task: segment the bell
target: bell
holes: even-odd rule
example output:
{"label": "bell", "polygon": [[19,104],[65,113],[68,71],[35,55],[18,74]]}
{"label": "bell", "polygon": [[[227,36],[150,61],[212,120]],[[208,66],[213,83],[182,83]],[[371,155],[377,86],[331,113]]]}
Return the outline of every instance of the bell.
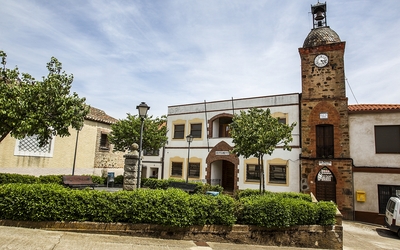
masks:
{"label": "bell", "polygon": [[325,18],[322,11],[317,11],[315,19],[317,21],[323,20]]}

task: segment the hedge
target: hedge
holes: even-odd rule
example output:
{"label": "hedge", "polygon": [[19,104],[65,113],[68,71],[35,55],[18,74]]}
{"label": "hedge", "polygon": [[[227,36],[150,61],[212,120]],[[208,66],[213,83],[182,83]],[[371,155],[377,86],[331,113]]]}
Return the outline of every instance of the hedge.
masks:
{"label": "hedge", "polygon": [[[296,225],[331,225],[335,224],[336,206],[333,202],[328,202],[322,201],[315,203],[305,200],[300,194],[297,198],[296,192],[289,196],[289,193],[273,193],[275,194],[259,195],[252,195],[245,197],[239,199],[238,207],[236,213],[238,224],[244,224],[261,226],[266,227],[288,227]],[[290,196],[296,197],[291,199]]]}
{"label": "hedge", "polygon": [[[27,175],[16,174],[4,173],[0,173],[0,184],[16,183],[27,184],[41,183],[46,184],[50,184],[50,183],[63,185],[62,178],[63,175],[47,175],[36,177],[37,176]],[[94,183],[101,184],[105,184],[107,179],[106,178],[94,175],[89,175],[91,176]]]}
{"label": "hedge", "polygon": [[110,192],[86,189],[82,190],[68,189],[56,184],[5,184],[0,186],[0,219],[38,221],[81,221],[145,223],[178,226],[203,225],[207,223],[223,225],[232,225],[235,221],[233,215],[234,199],[225,195],[205,197],[207,206],[196,205],[203,198],[196,195],[190,195],[181,190],[175,189],[162,190],[140,189],[130,192],[126,191]]}
{"label": "hedge", "polygon": [[139,189],[131,191],[110,192],[86,189],[82,190],[70,189],[57,184],[21,184],[15,183],[0,185],[0,219],[34,221],[83,221],[106,222],[145,223],[184,227],[194,225],[227,225],[240,224],[255,225],[267,227],[286,227],[294,225],[331,225],[335,223],[336,207],[334,203],[328,202],[313,203],[300,198],[287,198],[288,194],[251,195],[235,200],[231,197],[226,195],[210,196],[202,194],[196,194],[190,195],[182,190],[171,188],[166,190],[158,189]]}

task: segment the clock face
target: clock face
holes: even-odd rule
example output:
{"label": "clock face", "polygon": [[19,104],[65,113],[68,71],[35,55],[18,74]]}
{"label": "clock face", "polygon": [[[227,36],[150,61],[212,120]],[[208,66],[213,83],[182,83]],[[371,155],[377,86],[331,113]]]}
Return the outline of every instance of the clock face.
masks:
{"label": "clock face", "polygon": [[314,60],[314,64],[318,67],[323,67],[327,65],[329,61],[328,56],[324,54],[319,54],[321,55],[317,55]]}

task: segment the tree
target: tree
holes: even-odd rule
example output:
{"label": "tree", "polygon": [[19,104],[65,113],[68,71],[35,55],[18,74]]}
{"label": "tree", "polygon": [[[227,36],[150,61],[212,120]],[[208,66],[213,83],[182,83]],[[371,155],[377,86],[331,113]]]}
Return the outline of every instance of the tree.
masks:
{"label": "tree", "polygon": [[[128,113],[126,119],[120,120],[116,123],[111,126],[112,131],[109,138],[110,142],[114,145],[114,151],[120,151],[124,152],[127,150],[131,150],[132,143],[137,143],[139,146],[141,123],[141,118],[137,115],[132,115]],[[155,119],[151,116],[144,119],[144,129],[142,141],[142,146],[144,150],[155,150],[159,149],[165,145],[168,139],[166,135],[167,131],[166,122],[166,117],[164,116]]]}
{"label": "tree", "polygon": [[265,154],[271,155],[278,145],[282,145],[283,149],[287,150],[291,150],[289,144],[293,139],[291,133],[296,124],[295,122],[290,125],[280,123],[277,118],[272,117],[269,109],[264,110],[256,108],[251,108],[248,112],[240,111],[240,114],[235,114],[230,125],[230,133],[234,144],[233,153],[244,156],[246,158],[253,156],[258,158],[258,163],[260,174],[260,193],[261,191],[261,185],[263,193],[265,189],[264,166],[263,168],[262,160]]}
{"label": "tree", "polygon": [[57,135],[62,137],[71,135],[67,129],[71,126],[76,129],[81,129],[85,117],[89,111],[89,107],[85,103],[85,98],[80,98],[75,92],[71,94],[70,92],[73,80],[73,74],[67,75],[62,69],[62,64],[53,56],[47,65],[48,75],[40,81],[36,80],[28,73],[20,73],[18,68],[10,69],[6,68],[6,53],[0,50],[1,63],[0,76],[0,142],[9,134],[17,139],[21,139],[27,136],[37,135],[40,147],[46,145],[51,138]]}

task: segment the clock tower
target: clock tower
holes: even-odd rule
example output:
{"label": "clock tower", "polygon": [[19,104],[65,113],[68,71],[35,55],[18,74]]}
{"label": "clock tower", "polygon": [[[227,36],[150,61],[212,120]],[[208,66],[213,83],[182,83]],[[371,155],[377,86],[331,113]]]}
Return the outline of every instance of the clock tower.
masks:
{"label": "clock tower", "polygon": [[334,201],[346,220],[353,218],[352,162],[350,158],[348,114],[348,100],[346,96],[344,65],[344,58],[345,42],[341,41],[337,33],[327,25],[327,8],[326,3],[318,3],[310,7],[313,20],[313,27],[299,50],[301,61],[302,93],[301,98],[301,145],[302,149],[301,158],[301,191],[307,193],[313,193],[318,200]]}

